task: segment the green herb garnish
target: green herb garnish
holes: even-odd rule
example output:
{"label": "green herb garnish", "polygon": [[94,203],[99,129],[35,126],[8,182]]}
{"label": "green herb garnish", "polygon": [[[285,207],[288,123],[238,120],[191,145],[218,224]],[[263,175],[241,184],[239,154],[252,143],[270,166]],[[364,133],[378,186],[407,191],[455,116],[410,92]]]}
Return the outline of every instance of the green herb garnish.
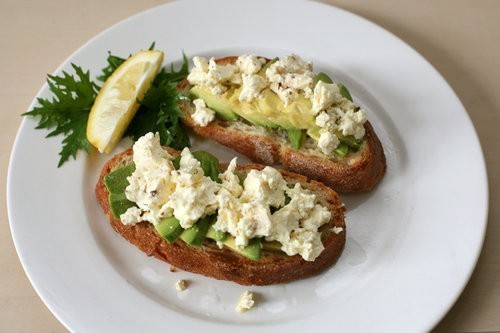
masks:
{"label": "green herb garnish", "polygon": [[55,136],[60,134],[64,135],[58,166],[59,167],[71,157],[76,158],[77,153],[80,149],[88,152],[90,145],[86,136],[86,131],[88,116],[99,89],[99,86],[90,80],[89,71],[85,71],[80,67],[74,64],[70,64],[75,71],[76,77],[64,71],[61,76],[47,75],[47,83],[50,91],[53,95],[52,99],[37,98],[38,105],[30,111],[22,114],[25,115],[39,117],[38,125],[34,128],[39,129],[48,129],[50,131],[47,137]]}
{"label": "green herb garnish", "polygon": [[[74,64],[71,65],[75,73],[72,75],[64,71],[61,76],[47,75],[47,83],[53,96],[49,99],[37,98],[38,105],[24,115],[39,117],[38,124],[35,128],[51,130],[47,137],[63,134],[63,138],[58,168],[71,157],[75,158],[79,150],[89,151],[90,145],[86,135],[88,116],[100,88],[99,84],[91,80],[89,72]],[[181,67],[177,72],[171,64],[170,70],[161,69],[142,101],[139,110],[126,131],[125,135],[136,139],[149,132],[159,132],[161,144],[178,149],[190,146],[189,138],[180,124],[181,113],[178,103],[183,97],[177,92],[176,85],[188,75],[188,61],[184,53]],[[127,59],[109,53],[107,59],[107,65],[96,79],[103,82]],[[154,42],[149,49],[154,49]]]}

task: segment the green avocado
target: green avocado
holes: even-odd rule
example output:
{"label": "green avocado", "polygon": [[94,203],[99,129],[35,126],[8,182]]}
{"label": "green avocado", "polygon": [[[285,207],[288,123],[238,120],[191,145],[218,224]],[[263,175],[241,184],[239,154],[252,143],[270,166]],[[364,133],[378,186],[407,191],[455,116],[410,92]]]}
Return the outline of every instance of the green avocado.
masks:
{"label": "green avocado", "polygon": [[261,258],[262,242],[260,238],[254,238],[249,241],[247,246],[243,248],[236,246],[234,237],[228,236],[226,240],[223,243],[224,245],[243,256],[244,256],[252,260],[258,260]]}
{"label": "green avocado", "polygon": [[120,215],[126,212],[128,208],[135,206],[135,203],[132,202],[127,199],[125,193],[109,193],[108,198],[109,203],[111,212],[114,217],[116,218],[120,218]]}
{"label": "green avocado", "polygon": [[129,184],[127,177],[131,175],[135,170],[135,164],[131,162],[131,164],[121,167],[113,171],[104,177],[104,183],[109,193],[123,193]]}
{"label": "green avocado", "polygon": [[201,246],[206,237],[209,228],[213,222],[213,216],[207,216],[199,220],[191,227],[185,230],[181,233],[180,238],[189,245],[194,246]]}
{"label": "green avocado", "polygon": [[207,88],[200,86],[193,86],[190,91],[191,94],[197,98],[203,99],[205,103],[210,109],[214,110],[221,119],[229,121],[233,121],[238,119],[238,116],[233,112],[232,105],[228,103],[228,99],[223,96],[225,95],[215,95],[210,92]]}
{"label": "green avocado", "polygon": [[271,90],[267,88],[262,91],[260,97],[255,99],[251,102],[239,101],[239,96],[241,89],[240,88],[227,95],[230,104],[235,113],[253,124],[273,128],[279,127],[285,129],[305,129],[315,125],[315,116],[311,109],[311,104],[310,100],[301,95],[285,106],[279,97]]}
{"label": "green avocado", "polygon": [[228,233],[214,229],[213,226],[210,226],[210,227],[208,230],[206,237],[212,239],[216,241],[223,242],[227,239],[228,235]]}
{"label": "green avocado", "polygon": [[276,241],[264,241],[263,244],[263,249],[268,250],[277,251],[281,251],[282,244],[280,242]]}
{"label": "green avocado", "polygon": [[159,235],[165,239],[170,243],[175,242],[179,236],[183,233],[184,229],[180,225],[180,221],[173,216],[161,219],[159,223],[154,226]]}
{"label": "green avocado", "polygon": [[297,150],[301,148],[303,141],[305,137],[305,130],[297,129],[288,129],[287,132],[288,138],[293,148]]}

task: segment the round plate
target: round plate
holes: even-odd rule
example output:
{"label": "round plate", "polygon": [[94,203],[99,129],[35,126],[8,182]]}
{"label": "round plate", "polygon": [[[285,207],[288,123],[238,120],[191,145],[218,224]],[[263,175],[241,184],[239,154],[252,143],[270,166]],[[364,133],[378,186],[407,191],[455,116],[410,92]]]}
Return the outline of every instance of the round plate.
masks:
{"label": "round plate", "polygon": [[[100,168],[110,156],[80,155],[60,168],[56,167],[62,138],[45,139],[46,131],[34,130],[36,120],[25,118],[17,136],[10,163],[8,179],[8,210],[13,238],[25,271],[42,299],[62,323],[70,330],[111,332],[180,329],[226,332],[252,332],[263,327],[266,332],[285,332],[312,329],[316,332],[337,331],[405,332],[429,330],[440,320],[457,298],[470,276],[480,251],[486,224],[488,195],[484,160],[476,134],[461,103],[445,81],[428,62],[402,41],[370,22],[340,9],[314,2],[290,1],[240,1],[219,0],[177,2],[155,8],[132,17],[103,32],[73,54],[59,69],[71,71],[70,62],[78,64],[96,76],[105,64],[107,50],[124,57],[155,42],[158,49],[165,50],[167,62],[180,63],[182,49],[190,57],[195,55],[216,56],[250,53],[271,57],[294,53],[314,62],[316,71],[325,71],[349,87],[354,99],[366,109],[384,147],[388,165],[387,173],[378,187],[371,193],[343,196],[347,209],[348,238],[345,250],[337,264],[319,276],[287,284],[248,288],[257,294],[257,307],[242,316],[233,310],[238,297],[246,288],[230,282],[218,281],[185,272],[169,272],[169,265],[148,257],[114,233],[96,202],[94,188]],[[193,147],[213,152],[223,161],[236,155],[227,148],[195,138]],[[181,293],[175,292],[174,283],[181,278],[190,280],[189,289]],[[46,84],[37,97],[49,97]],[[116,152],[131,144],[125,140]]]}

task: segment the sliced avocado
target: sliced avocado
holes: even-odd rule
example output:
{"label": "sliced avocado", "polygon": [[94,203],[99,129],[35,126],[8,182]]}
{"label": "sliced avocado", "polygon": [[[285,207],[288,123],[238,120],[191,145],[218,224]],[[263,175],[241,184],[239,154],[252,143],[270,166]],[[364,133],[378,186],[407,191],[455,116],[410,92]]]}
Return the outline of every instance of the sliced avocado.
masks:
{"label": "sliced avocado", "polygon": [[261,244],[263,244],[263,249],[267,250],[280,251],[281,251],[282,244],[280,242],[276,241],[265,241]]}
{"label": "sliced avocado", "polygon": [[342,84],[338,84],[340,92],[341,95],[345,98],[351,101],[352,102],[353,100],[351,95],[348,89]]}
{"label": "sliced avocado", "polygon": [[180,167],[180,162],[181,156],[179,156],[175,157],[172,161],[172,163],[175,169],[178,170]]}
{"label": "sliced avocado", "polygon": [[112,213],[115,218],[120,218],[120,215],[126,212],[128,208],[135,206],[135,203],[128,200],[126,197],[125,193],[109,193],[108,198],[109,203],[110,205],[110,209]]}
{"label": "sliced avocado", "polygon": [[193,153],[193,157],[199,161],[204,172],[204,175],[209,177],[216,182],[220,182],[219,178],[220,168],[219,160],[213,155],[205,151],[197,151]]}
{"label": "sliced avocado", "polygon": [[313,79],[313,86],[315,86],[316,85],[318,81],[322,81],[329,84],[333,83],[333,81],[326,73],[322,72],[319,72]]}
{"label": "sliced avocado", "polygon": [[348,154],[349,150],[349,146],[348,145],[344,143],[340,143],[334,151],[336,154],[342,157],[344,157]]}
{"label": "sliced avocado", "polygon": [[[252,124],[269,128],[276,128],[277,126],[274,122],[270,120],[269,112],[273,107],[274,101],[273,103],[274,95],[277,99],[277,96],[273,93],[269,95],[269,89],[265,89],[261,94],[262,98],[258,98],[251,102],[243,102],[239,101],[239,97],[241,90],[241,88],[235,90],[233,94],[229,98],[228,102],[235,107],[233,107],[234,112]],[[269,105],[267,104],[272,103]]]}
{"label": "sliced avocado", "polygon": [[218,230],[214,229],[213,226],[210,226],[207,233],[206,237],[212,239],[216,241],[224,242],[227,238],[228,237],[228,233]]}
{"label": "sliced avocado", "polygon": [[201,246],[207,234],[209,228],[213,221],[213,216],[206,216],[198,221],[190,228],[186,229],[181,233],[180,238],[184,241],[189,245],[194,246]]}
{"label": "sliced avocado", "polygon": [[293,148],[297,150],[301,148],[303,141],[305,137],[305,130],[297,129],[287,129],[287,132],[288,138]]}
{"label": "sliced avocado", "polygon": [[235,237],[230,236],[224,241],[224,245],[243,256],[244,256],[252,260],[259,260],[261,257],[262,242],[260,238],[254,238],[249,241],[247,246],[243,248],[236,246],[234,238]]}
{"label": "sliced avocado", "polygon": [[131,162],[131,164],[121,167],[113,171],[104,177],[104,183],[109,193],[123,193],[129,184],[127,177],[131,175],[135,170],[135,164]]}
{"label": "sliced avocado", "polygon": [[238,119],[238,115],[233,112],[231,105],[226,98],[221,95],[215,95],[210,92],[207,88],[199,86],[193,86],[190,91],[191,94],[197,98],[200,98],[204,100],[206,105],[217,113],[217,114],[221,119],[229,121],[233,121]]}
{"label": "sliced avocado", "polygon": [[351,135],[347,136],[339,137],[340,142],[345,144],[353,151],[358,151],[361,146],[363,141],[355,139],[354,136]]}
{"label": "sliced avocado", "polygon": [[165,218],[162,218],[159,223],[155,225],[156,231],[165,239],[170,243],[174,243],[184,230],[180,225],[179,220],[173,216]]}

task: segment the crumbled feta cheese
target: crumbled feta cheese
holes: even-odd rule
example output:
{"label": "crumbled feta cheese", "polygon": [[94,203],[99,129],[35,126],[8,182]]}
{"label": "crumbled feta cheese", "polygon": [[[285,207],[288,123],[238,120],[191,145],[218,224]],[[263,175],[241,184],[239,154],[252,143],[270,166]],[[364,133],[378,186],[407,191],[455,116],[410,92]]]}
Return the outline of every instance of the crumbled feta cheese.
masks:
{"label": "crumbled feta cheese", "polygon": [[323,154],[328,155],[330,155],[333,151],[338,145],[339,144],[339,140],[337,136],[331,132],[327,131],[323,131],[320,135],[318,142],[318,146],[321,150]]}
{"label": "crumbled feta cheese", "polygon": [[209,61],[205,58],[201,57],[194,57],[193,60],[194,66],[189,74],[187,79],[191,85],[199,85],[209,87],[212,93],[218,95],[224,93],[227,89],[227,85],[234,84],[241,84],[241,77],[238,72],[238,66],[231,64],[218,65],[213,57]]}
{"label": "crumbled feta cheese", "polygon": [[241,295],[235,308],[237,312],[241,313],[245,312],[249,310],[254,306],[255,302],[254,298],[254,294],[248,291],[244,291]]}
{"label": "crumbled feta cheese", "polygon": [[181,279],[177,281],[175,285],[176,290],[180,292],[186,290],[188,286],[188,284],[186,280]]}
{"label": "crumbled feta cheese", "polygon": [[[161,218],[174,215],[179,221],[182,228],[189,228],[201,217],[217,212],[217,220],[213,227],[217,230],[228,232],[234,237],[236,246],[246,246],[249,240],[256,237],[263,237],[267,240],[278,240],[282,245],[282,250],[291,255],[299,254],[306,260],[314,260],[322,250],[321,238],[318,228],[330,220],[330,213],[327,208],[317,203],[316,195],[297,183],[291,189],[279,171],[271,167],[248,172],[242,186],[238,177],[235,173],[236,159],[232,160],[226,170],[220,174],[220,184],[205,176],[200,164],[186,147],[182,152],[178,171],[174,168],[169,154],[161,148],[158,134],[149,133],[138,140],[134,146],[134,161],[137,168],[128,179],[130,184],[126,189],[127,198],[137,204],[121,216],[122,223],[129,224],[146,221],[156,224]],[[270,207],[279,209],[272,215]],[[291,200],[285,205],[286,195]]]}
{"label": "crumbled feta cheese", "polygon": [[344,136],[353,135],[357,139],[362,139],[365,133],[364,124],[367,121],[366,112],[362,109],[355,111],[351,109],[344,112],[340,118],[340,122],[338,126],[339,129]]}
{"label": "crumbled feta cheese", "polygon": [[191,70],[187,78],[190,83],[194,85],[209,85],[208,66],[208,60],[203,57],[193,56],[193,62],[194,66]]}
{"label": "crumbled feta cheese", "polygon": [[239,70],[242,74],[248,74],[246,75],[256,74],[262,67],[262,66],[266,61],[265,59],[257,57],[258,56],[252,55],[240,55],[236,61],[236,65],[238,66]]}
{"label": "crumbled feta cheese", "polygon": [[207,107],[203,99],[194,99],[193,102],[195,106],[195,111],[191,116],[191,117],[196,124],[202,127],[208,126],[206,125],[215,119],[215,112]]}
{"label": "crumbled feta cheese", "polygon": [[335,234],[340,234],[344,229],[341,227],[336,227],[336,226],[331,229]]}
{"label": "crumbled feta cheese", "polygon": [[261,91],[267,87],[268,83],[265,78],[257,74],[253,74],[249,75],[245,74],[242,77],[242,86],[239,98],[240,101],[245,101],[250,102],[256,98],[260,95]]}
{"label": "crumbled feta cheese", "polygon": [[134,206],[135,207],[132,207],[128,208],[126,212],[120,215],[120,219],[124,225],[132,225],[140,222],[142,219],[141,214],[142,216],[142,211],[138,208]]}
{"label": "crumbled feta cheese", "polygon": [[309,261],[314,261],[321,253],[325,249],[321,241],[321,234],[317,232],[312,231],[299,228],[292,231],[291,236],[288,242],[282,244],[282,250],[289,255],[300,254],[304,260]]}
{"label": "crumbled feta cheese", "polygon": [[308,190],[304,189],[298,183],[291,189],[287,189],[287,194],[290,198],[290,202],[272,215],[272,229],[270,235],[265,239],[270,241],[275,240],[279,241],[282,245],[281,249],[289,255],[293,255],[300,254],[304,260],[313,261],[323,251],[324,247],[321,241],[321,233],[318,232],[319,227],[329,221],[331,217],[331,213],[324,207],[318,204],[315,204],[316,196]]}
{"label": "crumbled feta cheese", "polygon": [[238,176],[234,173],[236,168],[237,159],[235,156],[230,162],[227,168],[223,173],[219,174],[219,179],[222,181],[221,186],[230,192],[234,197],[239,197],[243,190],[243,188],[240,184],[240,180]]}
{"label": "crumbled feta cheese", "polygon": [[217,207],[217,201],[216,194],[219,189],[218,184],[214,182],[208,177],[204,175],[199,161],[194,158],[189,149],[185,148],[181,153],[180,166],[179,170],[172,171],[172,178],[177,186],[164,206],[173,210],[173,214],[179,221],[181,226],[186,229],[190,227],[200,218],[206,215],[209,215],[215,211]]}
{"label": "crumbled feta cheese", "polygon": [[241,198],[243,202],[262,201],[266,204],[275,207],[280,207],[284,205],[285,199],[284,191],[286,188],[286,182],[279,171],[271,167],[266,166],[265,168],[260,171],[253,169],[248,173],[244,181],[244,189]]}
{"label": "crumbled feta cheese", "polygon": [[308,216],[301,220],[301,227],[307,230],[314,231],[314,232],[318,230],[320,226],[327,222],[331,219],[331,212],[325,207],[319,204],[315,204],[314,208],[308,214]]}
{"label": "crumbled feta cheese", "polygon": [[314,74],[312,71],[312,65],[296,55],[293,54],[279,59],[279,60],[270,65],[266,72],[267,79],[270,83],[270,88],[278,95],[285,105],[287,105],[293,101],[302,91],[307,99],[312,96],[312,86]]}
{"label": "crumbled feta cheese", "polygon": [[314,89],[313,95],[311,99],[312,103],[312,111],[316,114],[331,107],[335,103],[341,101],[343,97],[341,96],[340,91],[338,85],[334,83],[330,84],[322,81],[318,81]]}
{"label": "crumbled feta cheese", "polygon": [[262,198],[248,197],[242,199],[243,195],[239,198],[234,196],[224,188],[219,191],[217,198],[219,207],[216,223],[213,225],[214,229],[230,233],[235,239],[236,246],[246,246],[249,240],[255,237],[260,237],[269,235],[271,227],[271,215],[269,205]]}
{"label": "crumbled feta cheese", "polygon": [[[162,211],[162,206],[165,202],[169,198],[175,187],[172,183],[170,173],[174,168],[172,164],[170,155],[161,148],[159,134],[149,133],[142,137],[135,143],[133,148],[134,154],[133,158],[136,168],[132,175],[127,178],[129,183],[125,191],[127,199],[136,203],[142,214],[140,217],[141,221],[148,221],[154,224],[158,223],[160,218],[164,216],[169,216],[168,212]],[[130,208],[130,212],[126,212],[124,217],[125,221],[130,223],[133,216],[138,216],[138,212],[134,209]]]}
{"label": "crumbled feta cheese", "polygon": [[316,116],[315,120],[315,124],[320,127],[323,128],[327,127],[328,123],[331,119],[327,112],[322,112]]}
{"label": "crumbled feta cheese", "polygon": [[161,148],[158,134],[149,133],[139,139],[134,146],[134,160],[137,170],[128,178],[129,184],[125,191],[127,199],[136,203],[138,208],[133,207],[121,216],[122,223],[135,223],[137,219],[157,224],[161,218],[170,216],[174,214],[184,229],[191,226],[202,216],[213,213],[217,207],[217,201],[216,194],[220,186],[204,175],[199,161],[194,158],[187,148],[182,151],[179,170],[175,170],[172,164],[170,155]]}
{"label": "crumbled feta cheese", "polygon": [[239,80],[237,74],[235,78],[235,74],[238,72],[238,67],[232,64],[218,64],[213,57],[209,61],[208,69],[208,73],[210,77],[211,77],[216,81],[222,83],[224,82],[239,83]]}

